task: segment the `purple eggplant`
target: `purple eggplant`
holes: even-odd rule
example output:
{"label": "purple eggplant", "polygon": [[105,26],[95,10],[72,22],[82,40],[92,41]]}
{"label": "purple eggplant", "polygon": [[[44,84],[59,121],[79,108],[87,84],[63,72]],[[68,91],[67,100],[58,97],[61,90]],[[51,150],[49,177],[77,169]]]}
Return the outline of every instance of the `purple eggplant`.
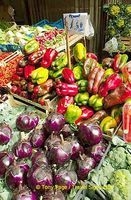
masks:
{"label": "purple eggplant", "polygon": [[87,178],[88,174],[96,165],[96,164],[95,160],[91,157],[89,157],[84,154],[79,156],[81,157],[77,159],[77,172],[76,170],[79,180],[83,180]]}
{"label": "purple eggplant", "polygon": [[61,142],[61,137],[52,133],[47,139],[45,142],[44,147],[45,147],[50,150],[51,149],[55,146],[59,145]]}
{"label": "purple eggplant", "polygon": [[48,161],[44,151],[39,151],[35,152],[32,156],[31,161],[32,159],[32,165],[39,165],[37,166],[41,165],[44,166],[48,166]]}
{"label": "purple eggplant", "polygon": [[32,113],[26,112],[28,113],[23,113],[18,116],[16,120],[16,127],[21,131],[28,132],[32,130],[38,125],[39,119],[38,115],[34,114],[36,113]]}
{"label": "purple eggplant", "polygon": [[3,177],[4,176],[6,171],[10,165],[14,162],[15,157],[13,153],[11,152],[1,152],[0,155],[1,153],[0,158],[0,177]]}
{"label": "purple eggplant", "polygon": [[56,188],[56,190],[50,189],[51,190],[46,190],[44,195],[42,196],[42,200],[65,200],[65,197],[61,190]]}
{"label": "purple eggplant", "polygon": [[53,180],[51,168],[47,167],[48,166],[44,166],[40,165],[42,166],[35,166],[30,169],[27,174],[27,181],[28,187],[35,191],[37,191],[39,193],[44,192],[45,188],[42,186],[49,186],[47,187],[51,186],[52,188],[53,184]]}
{"label": "purple eggplant", "polygon": [[63,127],[65,123],[65,120],[63,115],[58,113],[59,114],[55,113],[50,113],[52,114],[49,114],[45,121],[44,126],[50,134],[51,133],[53,132],[54,133],[59,133],[59,132]]}
{"label": "purple eggplant", "polygon": [[22,168],[25,174],[26,173],[27,173],[30,168],[30,165],[25,161],[27,160],[21,159],[19,160],[15,163],[19,166],[21,167],[19,168]]}
{"label": "purple eggplant", "polygon": [[74,136],[66,138],[67,141],[70,142],[71,146],[71,159],[75,159],[79,157],[79,154],[82,154],[84,151],[83,147],[82,147],[77,139],[78,138],[76,138]]}
{"label": "purple eggplant", "polygon": [[71,136],[73,133],[73,132],[69,124],[64,124],[63,128],[60,130],[60,134],[61,134],[65,137]]}
{"label": "purple eggplant", "polygon": [[33,147],[36,148],[41,148],[43,145],[46,139],[46,137],[44,133],[43,129],[35,129],[31,134],[31,136],[30,141]]}
{"label": "purple eggplant", "polygon": [[31,156],[32,154],[32,147],[30,143],[31,142],[25,141],[21,141],[19,142],[15,145],[14,150],[15,155],[19,158],[26,158]]}
{"label": "purple eggplant", "polygon": [[8,124],[4,123],[0,123],[0,145],[4,145],[8,143],[10,141],[12,134],[12,130]]}
{"label": "purple eggplant", "polygon": [[71,157],[71,143],[67,141],[64,141],[62,136],[61,141],[61,143],[57,145],[54,145],[47,154],[48,156],[49,162],[52,164],[62,165],[66,163]]}
{"label": "purple eggplant", "polygon": [[55,172],[54,178],[55,184],[56,185],[63,187],[64,188],[62,189],[67,191],[73,188],[76,184],[78,180],[76,172],[73,170],[65,168],[60,168],[56,171],[58,172]]}
{"label": "purple eggplant", "polygon": [[93,158],[94,158],[97,163],[100,162],[100,161],[102,158],[106,150],[107,146],[107,144],[101,141],[101,142],[91,147],[87,148],[87,153]]}
{"label": "purple eggplant", "polygon": [[14,192],[13,199],[14,200],[38,200],[36,193],[35,193],[29,189],[29,188],[25,186],[26,187],[23,187],[20,189],[15,193]]}
{"label": "purple eggplant", "polygon": [[7,171],[5,175],[5,178],[7,186],[11,189],[15,189],[19,187],[24,184],[25,176],[23,168],[22,168],[18,165],[11,165]]}
{"label": "purple eggplant", "polygon": [[91,146],[98,144],[102,139],[103,137],[103,133],[99,125],[91,123],[92,124],[80,124],[78,132],[78,137],[83,144]]}

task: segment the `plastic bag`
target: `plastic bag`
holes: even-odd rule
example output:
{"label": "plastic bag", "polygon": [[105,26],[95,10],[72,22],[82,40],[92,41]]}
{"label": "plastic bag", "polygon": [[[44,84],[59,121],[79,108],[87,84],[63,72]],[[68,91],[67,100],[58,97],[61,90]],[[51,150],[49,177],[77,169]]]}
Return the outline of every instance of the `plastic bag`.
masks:
{"label": "plastic bag", "polygon": [[118,42],[116,38],[114,36],[113,38],[105,43],[105,46],[103,50],[109,52],[110,53],[119,51],[118,50]]}
{"label": "plastic bag", "polygon": [[87,21],[85,31],[85,36],[89,39],[93,37],[94,35],[94,29],[90,19],[90,15],[87,14]]}

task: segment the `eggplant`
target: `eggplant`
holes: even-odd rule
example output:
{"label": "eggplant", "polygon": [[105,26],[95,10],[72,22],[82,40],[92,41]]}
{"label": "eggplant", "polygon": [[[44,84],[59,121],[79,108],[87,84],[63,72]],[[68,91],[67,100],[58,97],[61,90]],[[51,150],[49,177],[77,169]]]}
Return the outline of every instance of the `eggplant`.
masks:
{"label": "eggplant", "polygon": [[4,123],[0,123],[0,145],[4,145],[8,143],[11,139],[12,134],[12,130],[8,124]]}
{"label": "eggplant", "polygon": [[36,148],[41,148],[43,146],[46,139],[46,136],[42,128],[40,129],[36,128],[36,130],[35,128],[31,134],[31,136],[30,141],[33,147]]}
{"label": "eggplant", "polygon": [[35,166],[30,169],[27,174],[27,183],[28,187],[35,191],[39,193],[43,193],[45,190],[46,189],[42,186],[49,186],[47,187],[53,186],[53,182],[52,171],[50,167],[39,165],[41,166]]}
{"label": "eggplant", "polygon": [[25,182],[24,179],[25,176],[23,168],[18,165],[11,165],[7,171],[6,170],[5,179],[6,183],[8,187],[12,190],[17,188],[21,186],[19,185],[24,185]]}
{"label": "eggplant", "polygon": [[53,113],[49,114],[45,121],[44,126],[50,134],[51,133],[53,132],[54,133],[59,133],[59,132],[63,127],[65,123],[65,120],[63,115],[58,113]]}
{"label": "eggplant", "polygon": [[32,130],[38,125],[39,119],[38,115],[34,114],[36,113],[27,112],[25,113],[23,113],[18,116],[16,120],[16,127],[21,131],[27,132],[27,133]]}
{"label": "eggplant", "polygon": [[13,199],[14,200],[38,200],[36,193],[35,193],[32,191],[26,186],[21,188],[15,193],[14,192]]}
{"label": "eggplant", "polygon": [[31,156],[32,154],[32,147],[30,142],[28,141],[21,141],[19,142],[15,145],[14,150],[15,155],[19,158],[26,158]]}
{"label": "eggplant", "polygon": [[84,124],[80,124],[78,133],[78,137],[82,143],[82,144],[92,146],[98,144],[101,140],[102,142],[103,137],[103,133],[99,125],[97,124],[92,124],[94,123],[89,124],[83,123]]}
{"label": "eggplant", "polygon": [[55,185],[59,186],[57,187],[61,186],[61,189],[63,186],[63,190],[69,191],[71,189],[75,186],[78,180],[77,175],[75,171],[67,168],[59,168],[55,173],[54,177]]}
{"label": "eggplant", "polygon": [[86,156],[85,154],[81,155],[80,156],[77,160],[77,172],[76,170],[79,180],[85,180],[87,177],[90,171],[94,168],[95,168],[96,164],[96,162],[92,157]]}
{"label": "eggplant", "polygon": [[14,162],[15,157],[13,153],[11,152],[0,152],[0,178],[4,176],[6,172],[6,171],[10,165]]}

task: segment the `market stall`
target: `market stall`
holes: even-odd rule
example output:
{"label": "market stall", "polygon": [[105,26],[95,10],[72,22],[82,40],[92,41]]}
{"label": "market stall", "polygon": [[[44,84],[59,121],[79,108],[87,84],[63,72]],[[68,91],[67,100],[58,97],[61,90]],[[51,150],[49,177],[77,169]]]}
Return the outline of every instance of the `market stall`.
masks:
{"label": "market stall", "polygon": [[84,35],[73,34],[67,37],[67,30],[49,26],[40,27],[34,26],[16,26],[6,32],[6,39],[13,42],[9,45],[5,40],[1,43],[0,66],[0,142],[0,199],[5,200],[53,200],[57,199],[62,200],[118,200],[130,200],[131,180],[131,127],[130,123],[131,113],[131,61],[129,57],[126,53],[117,53],[101,60],[95,53],[87,51]]}

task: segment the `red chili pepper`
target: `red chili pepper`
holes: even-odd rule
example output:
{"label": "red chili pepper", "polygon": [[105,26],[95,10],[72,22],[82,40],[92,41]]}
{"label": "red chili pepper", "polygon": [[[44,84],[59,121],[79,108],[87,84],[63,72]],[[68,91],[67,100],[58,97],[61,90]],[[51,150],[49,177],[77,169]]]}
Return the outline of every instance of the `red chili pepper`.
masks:
{"label": "red chili pepper", "polygon": [[52,63],[55,59],[58,54],[58,52],[54,49],[51,48],[47,49],[42,59],[41,64],[42,67],[46,68],[50,67]]}
{"label": "red chili pepper", "polygon": [[77,124],[78,124],[82,121],[88,119],[94,115],[94,110],[92,108],[85,106],[81,106],[83,107],[80,107],[82,111],[82,113],[80,117],[81,118],[79,118],[74,122]]}
{"label": "red chili pepper", "polygon": [[31,65],[26,65],[24,68],[24,75],[25,79],[28,79],[33,70],[35,70],[35,66]]}
{"label": "red chili pepper", "polygon": [[74,98],[69,96],[66,96],[62,97],[58,100],[57,105],[57,112],[63,114],[66,112],[67,108],[69,105],[74,103]]}
{"label": "red chili pepper", "polygon": [[12,81],[20,81],[21,79],[21,77],[19,75],[15,74],[13,74],[12,79]]}
{"label": "red chili pepper", "polygon": [[42,51],[43,50],[39,50],[35,52],[28,56],[28,60],[32,65],[33,63],[33,65],[38,63],[42,58],[44,54],[44,50]]}
{"label": "red chili pepper", "polygon": [[64,68],[62,71],[62,76],[63,78],[66,82],[71,84],[75,82],[74,74],[72,70],[68,68]]}
{"label": "red chili pepper", "polygon": [[58,96],[75,96],[78,92],[78,85],[75,83],[71,84],[65,83],[59,80],[57,81],[56,82],[56,92]]}
{"label": "red chili pepper", "polygon": [[122,80],[120,76],[118,75],[120,74],[115,73],[113,74],[108,77],[107,78],[105,82],[100,85],[99,90],[99,95],[103,97],[107,96],[109,91],[112,90],[116,89],[116,88],[122,84]]}
{"label": "red chili pepper", "polygon": [[91,58],[96,60],[97,62],[98,60],[98,58],[96,54],[89,52],[87,54],[87,58]]}

